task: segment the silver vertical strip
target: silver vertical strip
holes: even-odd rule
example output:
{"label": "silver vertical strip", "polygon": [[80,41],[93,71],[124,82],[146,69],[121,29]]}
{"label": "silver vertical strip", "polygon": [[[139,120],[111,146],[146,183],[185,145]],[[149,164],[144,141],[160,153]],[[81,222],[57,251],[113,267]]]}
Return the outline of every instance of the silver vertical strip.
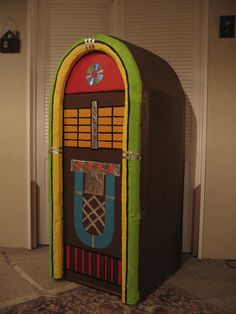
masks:
{"label": "silver vertical strip", "polygon": [[97,149],[98,147],[98,114],[97,101],[92,101],[91,114],[92,127],[92,131],[91,148],[93,149]]}

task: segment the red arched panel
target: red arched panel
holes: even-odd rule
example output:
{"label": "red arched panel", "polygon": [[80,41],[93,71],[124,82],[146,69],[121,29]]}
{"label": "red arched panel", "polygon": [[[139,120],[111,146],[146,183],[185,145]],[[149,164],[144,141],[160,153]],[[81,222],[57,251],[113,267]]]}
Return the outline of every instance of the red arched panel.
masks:
{"label": "red arched panel", "polygon": [[79,60],[74,67],[71,72],[67,83],[65,93],[70,94],[89,92],[124,90],[124,85],[122,77],[118,67],[116,63],[110,56],[105,53],[101,52],[93,52],[87,54],[80,59]]}

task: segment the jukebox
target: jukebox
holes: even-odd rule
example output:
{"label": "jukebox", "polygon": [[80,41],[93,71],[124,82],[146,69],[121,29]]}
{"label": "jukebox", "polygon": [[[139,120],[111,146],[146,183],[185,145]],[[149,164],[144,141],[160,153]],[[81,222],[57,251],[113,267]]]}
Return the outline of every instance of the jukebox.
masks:
{"label": "jukebox", "polygon": [[180,83],[175,73],[164,60],[149,51],[106,35],[96,35],[96,37],[82,39],[75,43],[64,56],[58,68],[51,91],[50,130],[50,197],[51,219],[51,271],[53,278],[63,278],[120,295],[124,303],[133,304],[158,287],[169,275],[177,270],[180,265],[182,236],[182,210],[184,159],[184,119],[185,97]]}

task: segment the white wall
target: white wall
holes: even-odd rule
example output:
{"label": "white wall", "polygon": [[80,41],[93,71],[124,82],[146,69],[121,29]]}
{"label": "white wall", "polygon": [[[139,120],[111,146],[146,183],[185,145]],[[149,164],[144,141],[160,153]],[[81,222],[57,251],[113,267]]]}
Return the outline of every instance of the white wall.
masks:
{"label": "white wall", "polygon": [[[218,258],[236,258],[236,234],[235,229],[236,211],[236,102],[235,74],[236,70],[236,39],[218,39],[218,19],[219,15],[229,14],[236,15],[236,0],[209,0],[209,29],[208,97],[207,146],[207,157],[205,203],[204,229],[203,240],[203,257]],[[0,29],[8,16],[12,17],[16,22],[21,37],[22,47],[20,54],[0,54],[0,143],[1,147],[0,160],[0,246],[19,247],[27,247],[27,193],[26,189],[27,157],[26,103],[27,55],[26,51],[27,41],[26,35],[27,11],[27,0],[0,0]]]}
{"label": "white wall", "polygon": [[26,32],[26,24],[27,0],[0,0],[0,30],[8,17],[13,18],[19,31],[22,44],[21,52],[16,54],[0,54],[0,145],[1,149],[0,158],[0,246],[23,247],[27,247],[27,236],[26,187],[26,141],[27,137],[26,130],[26,50],[27,43]]}
{"label": "white wall", "polygon": [[204,230],[203,239],[203,257],[214,258],[228,258],[236,259],[236,38],[219,38],[219,15],[236,15],[236,0],[209,0],[209,33],[208,78],[208,110],[207,133],[207,153],[206,176],[205,205]]}

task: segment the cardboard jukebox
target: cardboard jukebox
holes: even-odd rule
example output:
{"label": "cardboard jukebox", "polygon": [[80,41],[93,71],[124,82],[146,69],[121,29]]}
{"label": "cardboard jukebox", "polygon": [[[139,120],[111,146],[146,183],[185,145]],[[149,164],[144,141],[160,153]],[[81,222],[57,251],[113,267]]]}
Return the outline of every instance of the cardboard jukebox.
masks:
{"label": "cardboard jukebox", "polygon": [[163,59],[141,48],[105,35],[79,40],[64,56],[57,71],[51,92],[50,173],[51,239],[51,273],[54,278],[63,278],[120,295],[124,303],[133,304],[155,289],[172,273],[180,267],[182,223],[182,208],[184,157],[184,117],[185,97],[180,83],[175,73]]}

